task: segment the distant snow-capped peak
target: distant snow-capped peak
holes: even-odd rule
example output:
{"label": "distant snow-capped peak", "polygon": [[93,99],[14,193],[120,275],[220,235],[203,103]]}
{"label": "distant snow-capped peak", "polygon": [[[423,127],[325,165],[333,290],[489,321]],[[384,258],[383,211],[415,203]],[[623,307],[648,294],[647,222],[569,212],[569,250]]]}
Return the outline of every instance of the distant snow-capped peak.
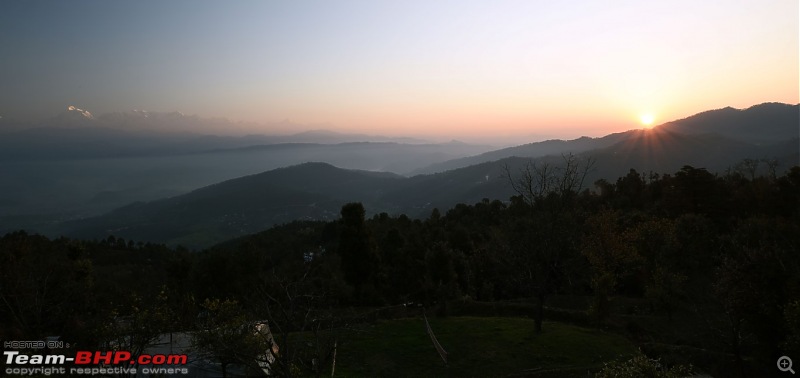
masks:
{"label": "distant snow-capped peak", "polygon": [[94,118],[91,112],[78,108],[74,106],[70,105],[67,109],[67,112],[69,112],[73,114],[79,114],[84,117],[88,119],[92,119]]}
{"label": "distant snow-capped peak", "polygon": [[133,111],[134,114],[142,116],[146,118],[149,118],[150,116],[150,112],[145,110],[141,110],[135,109]]}

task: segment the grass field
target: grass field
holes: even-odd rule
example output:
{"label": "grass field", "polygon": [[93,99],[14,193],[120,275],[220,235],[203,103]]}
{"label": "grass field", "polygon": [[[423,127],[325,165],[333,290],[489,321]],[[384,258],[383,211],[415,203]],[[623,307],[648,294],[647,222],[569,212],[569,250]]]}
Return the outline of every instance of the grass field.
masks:
{"label": "grass field", "polygon": [[380,321],[354,332],[345,340],[340,341],[337,356],[336,377],[443,377],[550,376],[586,376],[588,370],[595,371],[602,367],[604,362],[633,355],[636,350],[632,343],[620,335],[554,322],[544,322],[542,334],[535,334],[533,320],[521,318],[469,317],[450,317],[446,318],[429,318],[431,326],[439,341],[448,354],[448,366],[444,365],[425,330],[424,321],[420,318],[412,318]]}

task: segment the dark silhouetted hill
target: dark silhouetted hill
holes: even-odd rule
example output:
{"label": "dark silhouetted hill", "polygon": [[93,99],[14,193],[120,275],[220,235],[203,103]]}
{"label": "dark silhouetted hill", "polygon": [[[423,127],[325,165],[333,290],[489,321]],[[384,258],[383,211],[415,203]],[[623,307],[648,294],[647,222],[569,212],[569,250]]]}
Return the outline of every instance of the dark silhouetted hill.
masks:
{"label": "dark silhouetted hill", "polygon": [[[765,103],[741,110],[729,107],[722,109],[707,111],[682,119],[665,123],[653,128],[660,130],[688,134],[717,134],[723,138],[740,140],[744,143],[754,143],[759,144],[784,141],[800,137],[800,105],[792,105],[780,103]],[[638,139],[641,130],[632,130],[624,132],[612,134],[599,138],[582,137],[574,140],[551,140],[533,143],[487,152],[479,155],[455,159],[430,165],[412,172],[418,174],[434,173],[514,156],[536,158],[552,154],[571,153],[578,153],[610,147],[629,138]]]}
{"label": "dark silhouetted hill", "polygon": [[666,123],[656,128],[688,134],[709,133],[715,133],[726,137],[754,142],[773,142],[800,137],[800,105],[792,105],[780,103],[765,103],[745,109],[737,109],[729,107],[704,112],[682,119]]}
{"label": "dark silhouetted hill", "polygon": [[576,154],[591,150],[610,146],[629,137],[630,132],[610,134],[600,138],[583,137],[572,140],[550,140],[526,144],[483,153],[478,155],[455,159],[439,163],[433,164],[423,168],[415,170],[412,174],[427,174],[445,171],[497,160],[509,157],[518,157],[535,158],[553,154],[570,153]]}
{"label": "dark silhouetted hill", "polygon": [[315,219],[328,220],[337,218],[341,205],[346,202],[361,201],[369,206],[378,207],[377,201],[403,177],[394,174],[340,169],[324,163],[308,163],[239,178],[208,186],[183,195],[147,203],[136,203],[120,208],[102,216],[67,223],[64,228],[69,234],[89,238],[96,238],[111,234],[138,240],[149,240],[193,246],[204,246],[240,235],[251,233],[278,224],[300,219]]}

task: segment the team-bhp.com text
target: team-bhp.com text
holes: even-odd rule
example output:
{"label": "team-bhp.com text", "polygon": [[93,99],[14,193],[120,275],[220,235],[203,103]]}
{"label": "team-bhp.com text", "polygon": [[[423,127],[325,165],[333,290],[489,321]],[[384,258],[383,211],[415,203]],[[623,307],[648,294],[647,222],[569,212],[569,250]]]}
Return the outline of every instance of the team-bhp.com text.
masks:
{"label": "team-bhp.com text", "polygon": [[[135,356],[126,351],[78,351],[74,357],[68,357],[64,355],[31,355],[21,354],[17,351],[3,351],[6,366],[5,373],[16,375],[30,375],[39,374],[43,375],[66,374],[68,370],[70,374],[135,374],[139,372],[146,374],[188,374],[188,367],[174,367],[174,365],[186,365],[188,361],[187,354],[156,354],[152,355],[146,354]],[[94,366],[79,366],[67,368],[62,366],[41,366],[45,365],[63,365],[69,363],[76,365],[96,365]]]}

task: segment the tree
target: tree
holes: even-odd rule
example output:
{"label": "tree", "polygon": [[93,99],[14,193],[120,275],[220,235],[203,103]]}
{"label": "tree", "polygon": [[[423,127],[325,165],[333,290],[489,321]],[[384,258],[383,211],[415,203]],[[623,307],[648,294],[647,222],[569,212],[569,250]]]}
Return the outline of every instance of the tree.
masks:
{"label": "tree", "polygon": [[627,208],[631,207],[636,208],[641,208],[644,202],[644,196],[646,184],[643,177],[635,169],[630,169],[629,173],[625,176],[618,179],[615,187],[620,197],[625,200],[622,207]]}
{"label": "tree", "polygon": [[688,165],[683,167],[672,178],[664,177],[668,182],[668,186],[664,193],[664,202],[666,209],[676,215],[686,213],[707,214],[713,217],[720,215],[724,210],[719,193],[719,186],[715,176],[707,171],[705,168],[696,168]]}
{"label": "tree", "polygon": [[422,299],[426,274],[425,265],[425,243],[421,239],[419,229],[411,224],[407,227],[400,228],[399,222],[392,222],[397,226],[386,230],[384,235],[380,239],[380,251],[382,264],[381,269],[382,274],[381,285],[381,293],[392,303],[405,303]]}
{"label": "tree", "polygon": [[713,289],[726,320],[726,327],[718,331],[730,349],[738,366],[743,366],[745,347],[753,346],[753,357],[758,360],[760,366],[764,366],[776,356],[780,356],[792,323],[785,323],[786,308],[800,295],[797,284],[800,280],[798,273],[800,267],[796,258],[797,247],[800,243],[797,236],[800,232],[800,228],[796,223],[758,218],[746,219],[729,235],[722,239],[722,254]]}
{"label": "tree", "polygon": [[669,268],[662,266],[656,266],[651,273],[650,281],[645,289],[645,296],[654,302],[655,307],[660,310],[666,312],[669,320],[672,321],[674,311],[678,308],[679,301],[683,294],[683,286],[687,279],[687,276],[677,272],[669,270]]}
{"label": "tree", "polygon": [[[331,271],[325,270],[325,264],[315,259],[300,266],[289,264],[262,277],[262,283],[257,291],[259,297],[266,299],[260,303],[281,346],[281,353],[275,355],[275,371],[282,376],[306,375],[310,373],[317,377],[321,376],[322,370],[331,358],[335,346],[335,336],[332,331],[335,320],[329,309],[336,305],[333,293],[337,283],[342,280]],[[303,342],[297,342],[295,337],[302,337]]]}
{"label": "tree", "polygon": [[651,308],[665,313],[670,321],[684,294],[684,285],[688,277],[684,274],[687,265],[691,266],[691,260],[697,257],[687,255],[686,252],[678,242],[675,223],[671,220],[666,218],[648,218],[631,227],[629,234],[629,243],[638,250],[638,254],[644,257],[645,261],[646,282],[644,282],[644,295],[650,300]]}
{"label": "tree", "polygon": [[578,214],[575,200],[588,173],[593,169],[594,160],[590,158],[583,160],[571,154],[562,156],[563,164],[559,167],[546,162],[530,162],[516,174],[512,173],[509,167],[505,166],[505,175],[518,197],[512,198],[511,215],[511,232],[513,239],[508,262],[520,287],[532,294],[535,302],[534,318],[536,331],[541,332],[545,303],[548,297],[557,291],[564,280],[570,281],[569,273],[574,269],[567,269],[567,265],[577,260],[577,247],[576,242],[579,238]]}
{"label": "tree", "polygon": [[133,292],[130,297],[129,303],[112,310],[111,317],[106,324],[104,335],[111,349],[129,351],[134,355],[141,355],[146,348],[158,340],[161,335],[171,330],[174,325],[174,317],[168,302],[167,288],[163,287],[154,300],[146,300]]}
{"label": "tree", "polygon": [[338,252],[341,257],[341,264],[345,279],[349,283],[354,287],[356,301],[362,300],[363,287],[370,282],[379,265],[379,261],[371,235],[365,223],[365,209],[361,203],[348,203],[341,208],[341,217],[342,228],[340,236]]}
{"label": "tree", "polygon": [[92,262],[86,257],[83,244],[64,239],[51,240],[39,235],[29,235],[22,231],[6,234],[0,240],[0,315],[4,320],[0,326],[0,331],[19,339],[37,339],[49,335],[73,331],[67,324],[78,323],[77,318],[86,316],[93,291],[94,273]]}
{"label": "tree", "polygon": [[595,300],[591,310],[599,322],[604,322],[610,313],[610,297],[614,292],[619,281],[638,270],[642,259],[630,242],[629,235],[622,230],[618,223],[618,212],[605,211],[587,218],[586,231],[583,237],[581,251],[589,263],[592,271],[592,286],[595,292]]}
{"label": "tree", "polygon": [[761,161],[757,159],[745,158],[734,167],[734,170],[751,181],[755,180],[758,170]]}
{"label": "tree", "polygon": [[583,188],[586,177],[594,168],[596,161],[590,157],[582,159],[570,153],[562,155],[562,165],[554,165],[547,161],[529,161],[516,173],[511,172],[510,166],[504,166],[504,175],[515,192],[529,205],[535,205],[542,202],[545,198],[552,194],[557,194],[563,202],[568,201]]}
{"label": "tree", "polygon": [[428,249],[426,259],[428,273],[427,277],[428,281],[429,290],[438,301],[440,315],[447,315],[447,300],[453,297],[456,291],[456,286],[455,282],[457,277],[453,261],[454,252],[446,243],[436,242]]}
{"label": "tree", "polygon": [[796,355],[800,354],[800,299],[796,299],[786,305],[784,311],[784,320],[786,324],[787,336],[783,346],[784,351],[784,355]]}
{"label": "tree", "polygon": [[223,377],[227,377],[229,366],[233,364],[244,365],[247,369],[256,370],[261,369],[262,364],[269,363],[278,351],[268,327],[264,328],[263,323],[252,321],[236,300],[206,299],[202,305],[203,311],[199,319],[198,328],[192,335],[192,347],[202,354],[219,362],[221,367]]}

